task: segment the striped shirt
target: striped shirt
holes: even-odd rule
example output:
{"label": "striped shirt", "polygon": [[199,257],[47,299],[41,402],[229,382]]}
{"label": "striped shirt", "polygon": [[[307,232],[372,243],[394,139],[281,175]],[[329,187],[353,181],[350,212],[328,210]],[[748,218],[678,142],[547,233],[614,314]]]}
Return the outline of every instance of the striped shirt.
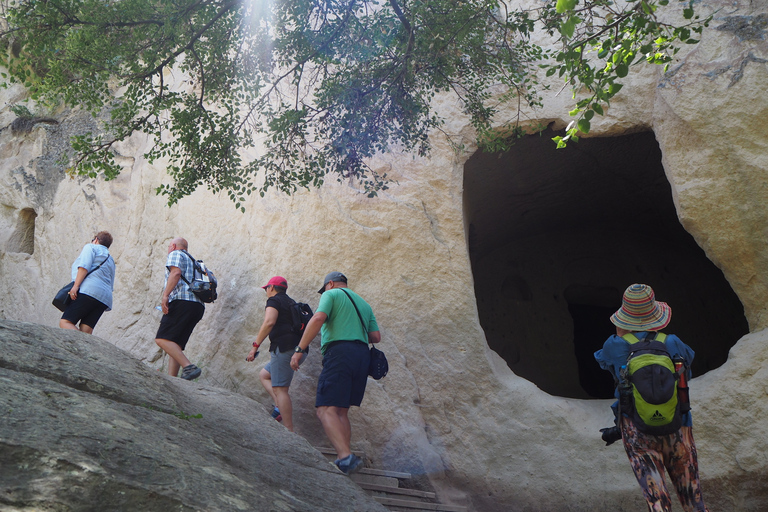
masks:
{"label": "striped shirt", "polygon": [[[171,252],[168,256],[166,264],[165,285],[167,285],[168,278],[170,274],[171,267],[176,267],[180,269],[182,274],[187,280],[191,282],[194,276],[194,266],[191,258],[179,249]],[[203,303],[195,294],[191,292],[186,282],[181,277],[169,296],[169,302],[176,300],[182,300]]]}

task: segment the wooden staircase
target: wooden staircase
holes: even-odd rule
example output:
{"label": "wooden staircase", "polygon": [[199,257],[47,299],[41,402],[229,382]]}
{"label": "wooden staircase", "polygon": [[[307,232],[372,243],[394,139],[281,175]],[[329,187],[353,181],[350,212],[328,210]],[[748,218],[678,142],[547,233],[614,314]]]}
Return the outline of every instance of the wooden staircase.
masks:
{"label": "wooden staircase", "polygon": [[[411,474],[366,467],[351,475],[350,479],[356,483],[377,501],[386,507],[392,512],[411,512],[426,511],[449,512],[467,512],[467,508],[462,506],[443,504],[439,503],[435,493],[416,489],[408,488],[408,483],[411,479]],[[332,448],[316,448],[332,461],[335,457],[336,453]],[[367,465],[368,461],[363,452],[354,451],[355,455],[361,457]]]}

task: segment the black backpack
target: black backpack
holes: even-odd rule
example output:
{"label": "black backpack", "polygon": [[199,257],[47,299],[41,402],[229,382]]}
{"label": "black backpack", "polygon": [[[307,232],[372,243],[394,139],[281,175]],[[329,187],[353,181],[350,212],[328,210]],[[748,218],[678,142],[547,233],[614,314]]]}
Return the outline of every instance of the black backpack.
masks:
{"label": "black backpack", "polygon": [[290,306],[291,316],[291,328],[293,332],[299,335],[302,335],[309,321],[313,317],[313,312],[311,308],[308,304],[300,302],[295,302]]}
{"label": "black backpack", "polygon": [[211,270],[206,268],[202,260],[195,260],[187,251],[181,251],[185,254],[193,261],[193,277],[191,281],[187,280],[182,273],[181,278],[188,286],[191,292],[195,294],[203,303],[213,303],[217,298],[217,280]]}

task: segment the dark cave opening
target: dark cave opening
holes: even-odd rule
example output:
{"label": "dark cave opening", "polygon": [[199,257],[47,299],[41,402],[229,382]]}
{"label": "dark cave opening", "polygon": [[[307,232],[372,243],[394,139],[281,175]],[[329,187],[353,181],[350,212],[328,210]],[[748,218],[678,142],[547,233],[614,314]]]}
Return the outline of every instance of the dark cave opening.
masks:
{"label": "dark cave opening", "polygon": [[579,385],[589,396],[599,398],[610,398],[613,394],[613,379],[608,372],[593,372],[594,352],[602,348],[602,341],[613,333],[611,328],[605,326],[605,319],[616,310],[599,306],[574,304],[569,304],[569,312],[574,322],[573,345],[578,368]]}
{"label": "dark cave opening", "polygon": [[698,376],[723,364],[736,341],[749,331],[742,305],[721,272],[680,224],[661,159],[661,152],[652,131],[616,137],[583,139],[560,150],[555,149],[551,131],[522,138],[511,151],[503,153],[476,153],[465,163],[464,208],[479,317],[489,345],[517,375],[528,379],[550,394],[576,398],[605,398],[612,395],[612,377],[598,367],[592,355],[615,330],[608,317],[620,306],[623,289],[636,281],[652,285],[659,300],[670,303],[673,320],[664,332],[676,334],[697,352],[692,371]]}

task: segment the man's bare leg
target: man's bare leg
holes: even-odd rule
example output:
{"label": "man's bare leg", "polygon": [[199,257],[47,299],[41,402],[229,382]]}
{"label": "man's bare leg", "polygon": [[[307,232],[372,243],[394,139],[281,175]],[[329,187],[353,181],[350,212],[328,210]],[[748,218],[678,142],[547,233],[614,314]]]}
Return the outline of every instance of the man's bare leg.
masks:
{"label": "man's bare leg", "polygon": [[351,426],[348,417],[349,408],[343,408],[331,406],[322,406],[317,408],[317,415],[329,440],[336,451],[338,459],[343,459],[347,457],[351,454]]}
{"label": "man's bare leg", "polygon": [[159,339],[155,339],[156,344],[168,354],[170,358],[168,368],[168,374],[175,377],[179,375],[178,374],[180,367],[185,367],[190,365],[191,363],[185,355],[179,345],[172,341],[158,338]]}

